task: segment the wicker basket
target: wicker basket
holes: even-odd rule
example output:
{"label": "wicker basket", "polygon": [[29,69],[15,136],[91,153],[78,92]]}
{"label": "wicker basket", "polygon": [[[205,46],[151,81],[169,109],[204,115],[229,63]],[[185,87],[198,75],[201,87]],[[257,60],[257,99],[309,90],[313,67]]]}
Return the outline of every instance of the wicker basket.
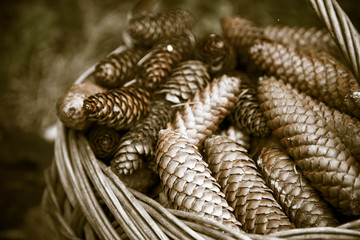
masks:
{"label": "wicker basket", "polygon": [[[111,169],[95,157],[86,138],[83,134],[64,127],[59,120],[58,127],[58,136],[55,142],[55,155],[52,163],[45,173],[46,187],[43,196],[42,204],[49,218],[49,222],[54,232],[59,239],[193,239],[360,239],[360,219],[337,227],[328,227],[297,229],[279,232],[265,236],[239,233],[215,221],[198,216],[194,214],[165,208],[154,200],[128,187],[113,173]],[[345,14],[334,0],[310,0],[310,3],[321,20],[325,23],[344,55],[355,76],[359,77],[360,59],[360,42],[358,34]],[[92,73],[95,67],[90,67],[75,83],[85,81]]]}

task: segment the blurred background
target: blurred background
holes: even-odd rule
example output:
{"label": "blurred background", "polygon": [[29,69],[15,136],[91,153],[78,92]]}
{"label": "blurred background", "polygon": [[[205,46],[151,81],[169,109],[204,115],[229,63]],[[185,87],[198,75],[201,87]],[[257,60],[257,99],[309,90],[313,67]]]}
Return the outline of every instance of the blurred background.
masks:
{"label": "blurred background", "polygon": [[[0,211],[0,239],[48,239],[52,236],[47,226],[40,206],[42,194],[45,185],[43,173],[53,158],[53,141],[56,136],[56,129],[53,127],[57,120],[55,106],[57,100],[85,70],[117,47],[122,44],[122,33],[128,13],[136,1],[130,0],[117,1],[113,0],[64,0],[60,1],[40,0],[0,0],[1,51],[0,62]],[[197,36],[212,32],[221,33],[220,22],[221,17],[229,15],[241,15],[261,25],[277,24],[324,27],[305,0],[183,0],[161,1],[159,8],[182,7],[191,11],[198,21],[193,33]],[[340,0],[340,5],[349,16],[356,28],[360,29],[360,10],[355,0]]]}

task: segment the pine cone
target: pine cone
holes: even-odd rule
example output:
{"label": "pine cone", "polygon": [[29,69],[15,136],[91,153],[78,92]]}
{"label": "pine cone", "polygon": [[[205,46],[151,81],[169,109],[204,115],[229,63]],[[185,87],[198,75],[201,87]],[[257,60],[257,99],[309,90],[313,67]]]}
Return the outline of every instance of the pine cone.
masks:
{"label": "pine cone", "polygon": [[109,160],[113,155],[120,140],[120,133],[111,128],[110,128],[103,126],[94,126],[96,127],[91,128],[87,134],[90,146],[92,149],[96,157],[102,160]]}
{"label": "pine cone", "polygon": [[112,54],[107,57],[103,59],[96,65],[94,75],[97,83],[102,86],[109,88],[115,88],[123,86],[126,83],[134,78],[135,78],[137,70],[137,62],[145,55],[145,51],[141,49],[137,48],[130,48],[118,53]]}
{"label": "pine cone", "polygon": [[219,136],[212,136],[207,139],[204,144],[204,151],[210,170],[217,181],[221,185],[221,190],[225,193],[225,197],[229,204],[234,210],[235,217],[239,220],[242,225],[244,230],[249,233],[266,234],[294,228],[293,224],[289,220],[273,197],[272,192],[265,184],[264,180],[258,172],[255,163],[248,155],[246,150],[234,141],[225,137]]}
{"label": "pine cone", "polygon": [[153,90],[158,87],[159,84],[164,82],[167,77],[169,76],[173,69],[179,62],[183,61],[191,55],[193,47],[189,35],[182,35],[175,37],[171,37],[164,39],[155,45],[145,57],[139,62],[140,66],[140,76],[144,82],[146,88]]}
{"label": "pine cone", "polygon": [[114,128],[117,130],[123,129],[127,129],[140,120],[148,113],[148,107],[150,103],[150,94],[146,91],[138,87],[132,86],[130,87],[123,87],[110,90],[106,92],[93,95],[84,100],[84,104],[83,107],[88,116],[89,120],[95,121],[100,125],[105,125],[109,127]]}
{"label": "pine cone", "polygon": [[257,137],[261,136],[265,136],[269,134],[269,130],[267,126],[266,121],[260,108],[257,95],[257,91],[255,87],[251,82],[249,78],[244,74],[238,73],[242,80],[241,82],[239,98],[236,104],[236,107],[233,113],[230,117],[232,121],[238,128],[243,130],[247,133]]}
{"label": "pine cone", "polygon": [[172,37],[180,35],[184,33],[187,29],[190,30],[194,26],[195,22],[193,15],[189,12],[183,9],[176,9],[171,9],[160,12],[137,15],[130,19],[126,27],[126,31],[135,43],[144,46],[150,46],[154,44],[163,38]]}
{"label": "pine cone", "polygon": [[235,50],[224,37],[216,34],[208,34],[197,41],[195,49],[195,58],[205,63],[208,67],[209,72],[212,74],[217,74],[229,71],[234,69],[236,65],[236,55]]}
{"label": "pine cone", "polygon": [[234,110],[240,91],[241,78],[224,75],[215,79],[203,90],[195,94],[195,96],[186,103],[182,110],[178,111],[172,123],[173,129],[182,134],[188,137],[192,144],[196,145],[196,146],[201,149],[203,141],[217,130],[218,126],[223,120],[228,115]]}
{"label": "pine cone", "polygon": [[241,146],[247,150],[249,150],[251,146],[250,141],[251,143],[251,139],[249,135],[242,130],[241,130],[237,128],[232,125],[226,129],[221,131],[218,135],[229,138],[230,139],[234,141]]}
{"label": "pine cone", "polygon": [[94,94],[106,91],[107,90],[98,85],[92,82],[87,81],[79,84],[75,84],[71,86],[63,96],[58,100],[56,105],[57,115],[63,124],[67,127],[76,130],[82,131],[87,129],[91,124],[91,123],[87,117],[87,115],[82,107],[83,105],[83,101],[88,97]]}
{"label": "pine cone", "polygon": [[324,199],[334,206],[341,212],[346,215],[360,215],[360,166],[350,152],[333,131],[328,128],[325,121],[323,120],[308,108],[294,105],[294,101],[290,99],[288,103],[277,107],[274,101],[281,99],[286,99],[286,88],[280,88],[265,79],[259,82],[259,100],[264,111],[264,115],[268,120],[268,126],[273,130],[273,134],[281,139],[281,143],[286,149],[287,153],[291,155],[305,176],[311,183],[314,188],[321,192]]}
{"label": "pine cone", "polygon": [[165,194],[172,208],[196,213],[202,216],[214,219],[233,228],[238,229],[241,224],[237,221],[232,213],[232,209],[228,204],[224,198],[224,194],[220,190],[220,188],[216,181],[211,175],[206,163],[197,149],[186,137],[168,128],[160,131],[156,149],[156,160],[155,171],[159,174],[161,182],[163,186]]}
{"label": "pine cone", "polygon": [[179,64],[172,72],[170,77],[160,86],[156,93],[156,94],[160,95],[164,95],[164,98],[169,102],[176,104],[183,103],[192,97],[197,92],[205,88],[205,87],[211,80],[211,79],[204,64],[200,61],[194,60],[189,60]]}
{"label": "pine cone", "polygon": [[340,223],[334,216],[332,211],[326,202],[322,199],[318,193],[303,176],[300,172],[297,172],[295,164],[281,148],[277,147],[264,147],[258,159],[258,166],[261,168],[262,174],[266,180],[267,185],[274,191],[274,195],[276,199],[281,205],[285,212],[294,223],[297,228],[336,226]]}
{"label": "pine cone", "polygon": [[161,101],[157,100],[157,101],[152,102],[149,114],[140,122],[129,129],[129,130],[122,138],[111,161],[111,165],[114,172],[118,175],[126,174],[130,174],[142,167],[143,159],[148,160],[152,158],[154,154],[154,150],[158,136],[158,132],[162,129],[165,128],[167,123],[171,121],[172,111],[171,106],[165,101]]}
{"label": "pine cone", "polygon": [[250,56],[254,64],[261,70],[265,71],[265,73],[280,78],[284,79],[302,92],[307,94],[322,101],[328,105],[348,114],[352,115],[356,117],[360,117],[360,99],[355,95],[360,91],[360,87],[356,80],[349,70],[345,68],[341,63],[323,58],[317,58],[314,56],[308,56],[290,47],[287,47],[278,43],[262,42],[251,47],[250,52]]}

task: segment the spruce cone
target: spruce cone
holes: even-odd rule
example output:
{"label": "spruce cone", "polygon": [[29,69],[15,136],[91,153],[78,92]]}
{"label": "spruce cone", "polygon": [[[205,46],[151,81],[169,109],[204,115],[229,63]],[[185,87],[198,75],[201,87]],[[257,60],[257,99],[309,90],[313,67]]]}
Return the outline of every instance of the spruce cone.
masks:
{"label": "spruce cone", "polygon": [[171,121],[172,111],[171,106],[167,102],[159,100],[152,102],[150,112],[142,121],[130,128],[128,132],[122,137],[120,143],[117,148],[113,158],[111,161],[112,170],[118,175],[127,174],[132,174],[134,171],[139,169],[142,165],[143,160],[152,158],[154,154],[154,150],[158,136],[158,132],[162,129],[165,128],[167,123]]}
{"label": "spruce cone", "polygon": [[322,199],[318,193],[302,175],[301,173],[296,171],[296,165],[283,150],[278,147],[264,147],[258,159],[258,166],[261,168],[262,174],[266,180],[267,185],[274,191],[274,195],[276,199],[297,228],[316,227],[337,226],[339,223],[334,216],[332,211],[326,202]]}
{"label": "spruce cone", "polygon": [[249,135],[242,130],[241,130],[237,128],[232,125],[226,129],[221,131],[219,134],[221,136],[226,137],[234,141],[238,144],[243,147],[247,150],[249,150],[251,146],[250,141],[251,143],[251,139]]}
{"label": "spruce cone", "polygon": [[211,80],[209,75],[205,66],[201,61],[193,60],[189,60],[179,64],[173,71],[170,76],[159,88],[156,93],[157,94],[164,95],[164,98],[169,102],[176,104],[185,102],[193,96],[197,92],[205,88],[205,87]]}
{"label": "spruce cone", "polygon": [[130,48],[118,53],[112,54],[103,59],[96,65],[94,74],[97,83],[102,86],[109,88],[116,88],[122,86],[129,81],[135,78],[137,70],[137,62],[145,55],[145,51],[141,49]]}
{"label": "spruce cone", "polygon": [[82,82],[84,83],[76,84],[72,85],[62,97],[58,100],[56,105],[57,115],[63,124],[67,127],[76,130],[82,131],[87,129],[91,124],[91,123],[87,117],[87,115],[82,107],[83,105],[83,101],[88,97],[94,94],[106,91],[107,90],[98,85],[92,82]]}
{"label": "spruce cone", "polygon": [[232,209],[225,200],[224,195],[220,190],[219,186],[215,179],[213,178],[206,162],[205,162],[195,146],[184,136],[168,128],[160,131],[158,142],[156,148],[156,160],[155,171],[159,174],[161,182],[163,186],[165,194],[172,208],[196,213],[202,216],[217,220],[218,221],[239,230],[240,224],[231,213]]}
{"label": "spruce cone", "polygon": [[88,133],[87,133],[90,146],[92,149],[96,157],[102,160],[109,160],[113,155],[120,140],[120,133],[116,131],[112,128],[110,128],[103,126],[96,126],[92,128],[90,128]]}
{"label": "spruce cone", "polygon": [[165,80],[170,74],[175,66],[180,62],[184,60],[189,57],[192,52],[193,46],[189,35],[182,35],[175,37],[171,37],[164,39],[155,45],[145,57],[139,62],[140,66],[140,72],[142,80],[144,81],[145,87],[152,90],[158,87],[159,84],[165,81]]}
{"label": "spruce cone", "polygon": [[100,125],[105,125],[109,127],[114,128],[117,130],[123,129],[127,129],[140,120],[148,113],[148,107],[150,103],[150,94],[146,91],[135,86],[123,87],[110,90],[106,92],[93,95],[84,100],[84,104],[83,107],[88,116],[89,120],[95,121]]}
{"label": "spruce cone", "polygon": [[195,96],[186,103],[183,109],[177,112],[172,124],[173,129],[182,134],[188,137],[191,142],[199,148],[201,148],[203,141],[217,130],[218,126],[223,120],[235,107],[240,90],[241,79],[238,77],[224,75],[215,79],[203,90],[195,94]]}
{"label": "spruce cone", "polygon": [[236,107],[233,114],[231,114],[231,120],[237,127],[241,129],[247,133],[257,137],[261,136],[265,136],[269,134],[269,130],[266,123],[266,119],[264,117],[259,105],[256,88],[245,74],[240,74],[242,81],[241,81],[239,98],[236,104]]}
{"label": "spruce cone", "polygon": [[184,33],[187,29],[190,30],[194,26],[195,22],[193,15],[189,12],[183,9],[178,9],[177,8],[155,13],[149,13],[145,14],[137,15],[130,19],[126,28],[128,34],[136,44],[139,44],[143,46],[150,46],[154,44],[163,38],[172,37],[180,35]]}
{"label": "spruce cone", "polygon": [[287,47],[278,43],[262,42],[251,47],[250,52],[250,56],[253,62],[259,69],[264,71],[268,74],[280,78],[284,79],[293,85],[294,87],[307,94],[322,101],[328,105],[348,114],[352,115],[356,117],[360,117],[360,99],[356,96],[360,91],[360,87],[356,80],[349,70],[345,68],[341,63],[323,58],[318,58],[314,56],[308,56],[291,47]]}
{"label": "spruce cone", "polygon": [[360,215],[360,166],[350,152],[333,131],[328,128],[326,122],[308,108],[294,105],[291,98],[287,104],[281,104],[279,107],[275,104],[278,99],[286,99],[286,88],[280,88],[267,80],[262,80],[259,84],[259,99],[264,112],[265,117],[269,120],[267,125],[273,130],[273,134],[281,139],[281,144],[285,146],[286,150],[293,158],[313,187],[323,194],[324,199],[334,206],[341,212],[346,215]]}
{"label": "spruce cone", "polygon": [[195,57],[205,63],[208,67],[209,72],[212,74],[216,74],[229,71],[234,69],[236,65],[236,55],[235,50],[232,45],[229,44],[227,40],[223,37],[219,35],[215,34],[208,34],[202,38],[197,41],[195,49]]}
{"label": "spruce cone", "polygon": [[260,175],[254,162],[248,155],[246,150],[234,141],[228,138],[220,136],[212,136],[207,139],[204,144],[204,151],[210,170],[217,181],[220,185],[222,190],[225,194],[225,197],[230,206],[234,208],[234,212],[235,216],[243,226],[244,231],[249,233],[266,234],[294,228],[293,224],[290,221],[274,198],[271,191],[266,185],[263,178]]}

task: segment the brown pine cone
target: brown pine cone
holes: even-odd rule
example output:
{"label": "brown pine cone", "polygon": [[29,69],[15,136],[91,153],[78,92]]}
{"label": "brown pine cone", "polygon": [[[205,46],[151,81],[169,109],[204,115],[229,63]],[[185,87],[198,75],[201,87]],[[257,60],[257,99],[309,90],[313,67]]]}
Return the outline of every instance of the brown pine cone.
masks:
{"label": "brown pine cone", "polygon": [[301,173],[296,170],[296,165],[280,147],[264,147],[257,161],[258,165],[259,166],[268,186],[273,190],[275,197],[291,220],[297,228],[318,227],[337,226],[339,223],[327,203],[322,199],[318,193],[303,176]]}
{"label": "brown pine cone", "polygon": [[158,137],[158,133],[161,129],[165,128],[167,123],[171,121],[171,117],[173,111],[170,104],[165,101],[157,100],[151,103],[151,108],[148,115],[141,121],[137,124],[130,128],[128,132],[122,137],[120,142],[117,147],[113,158],[111,161],[111,165],[113,170],[117,175],[130,174],[142,167],[143,163],[143,160],[149,160],[153,158],[155,145]]}
{"label": "brown pine cone", "polygon": [[227,116],[234,110],[240,91],[241,80],[239,77],[223,75],[215,79],[203,90],[195,94],[195,96],[187,102],[181,110],[177,112],[172,124],[173,129],[185,136],[187,136],[192,143],[201,149],[203,141],[209,136],[213,134],[218,128],[218,126],[224,119]]}
{"label": "brown pine cone", "polygon": [[189,61],[182,62],[175,68],[173,70],[170,76],[159,88],[156,92],[157,95],[163,95],[165,99],[169,102],[176,104],[183,103],[192,97],[197,92],[205,88],[205,87],[211,80],[207,70],[205,64],[200,61],[196,60],[187,60]]}
{"label": "brown pine cone", "polygon": [[243,147],[247,150],[249,150],[251,146],[250,141],[251,143],[251,137],[246,133],[242,130],[238,129],[238,128],[231,125],[226,129],[222,130],[218,135],[229,138],[230,139],[234,141],[238,144]]}
{"label": "brown pine cone", "polygon": [[140,66],[140,77],[143,81],[145,86],[146,87],[151,90],[157,88],[159,84],[163,83],[168,76],[169,76],[173,69],[179,63],[189,57],[192,52],[193,46],[189,35],[180,35],[182,36],[170,37],[162,40],[155,45],[153,47],[147,55],[139,62]]}
{"label": "brown pine cone", "polygon": [[351,154],[349,150],[341,141],[334,132],[330,130],[325,121],[318,116],[311,109],[294,105],[294,101],[291,98],[288,103],[277,106],[274,101],[281,99],[286,99],[286,88],[279,88],[267,80],[263,79],[259,83],[258,91],[262,109],[264,110],[264,115],[268,120],[268,126],[273,130],[273,134],[281,139],[280,142],[286,148],[286,152],[291,155],[297,165],[302,171],[305,177],[310,181],[311,185],[321,193],[325,200],[331,204],[341,212],[346,215],[360,215],[360,165]]}
{"label": "brown pine cone", "polygon": [[109,88],[116,88],[122,86],[129,81],[135,78],[137,70],[137,64],[140,59],[145,55],[145,51],[141,49],[137,48],[130,48],[118,53],[112,54],[106,57],[99,62],[95,67],[94,75],[97,83],[102,86]]}
{"label": "brown pine cone", "polygon": [[156,149],[156,159],[155,170],[159,175],[166,196],[172,208],[190,212],[194,212],[202,216],[216,220],[233,228],[238,229],[241,224],[237,221],[232,213],[232,209],[225,200],[224,195],[220,190],[219,186],[215,179],[211,176],[211,173],[197,148],[184,136],[168,128],[160,131]]}
{"label": "brown pine cone", "polygon": [[177,36],[183,34],[186,30],[190,30],[195,24],[195,20],[192,14],[186,10],[182,9],[175,8],[155,13],[151,13],[136,15],[132,18],[131,18],[126,27],[126,31],[135,43],[144,46],[150,46],[154,44],[163,38],[172,37]]}
{"label": "brown pine cone", "polygon": [[195,58],[205,63],[208,67],[209,73],[213,74],[217,74],[229,71],[234,69],[236,65],[236,55],[235,50],[231,44],[222,36],[212,33],[205,36],[198,40],[195,47]]}
{"label": "brown pine cone", "polygon": [[58,100],[56,105],[57,115],[63,124],[67,127],[76,130],[82,131],[87,129],[91,124],[91,123],[87,117],[87,115],[82,107],[83,105],[83,101],[88,97],[94,94],[106,91],[106,89],[100,86],[95,83],[87,81],[88,82],[83,82],[79,84],[75,84],[71,86],[63,96]]}
{"label": "brown pine cone", "polygon": [[110,128],[103,126],[96,126],[91,128],[87,134],[89,143],[96,157],[102,160],[109,160],[113,155],[119,143],[121,135],[120,132],[116,131],[112,128]]}
{"label": "brown pine cone", "polygon": [[234,210],[234,215],[241,223],[245,232],[259,234],[266,234],[294,228],[293,224],[290,221],[274,198],[271,191],[266,185],[263,178],[261,177],[253,160],[248,155],[246,150],[234,141],[228,138],[220,136],[211,136],[204,142],[204,150],[205,158],[209,165],[209,168],[216,180],[220,185],[222,190],[225,194],[225,198]]}
{"label": "brown pine cone", "polygon": [[357,93],[360,92],[360,87],[352,73],[341,64],[333,60],[329,60],[325,58],[318,58],[314,56],[309,56],[290,47],[285,46],[279,43],[261,42],[252,46],[249,52],[254,65],[259,69],[270,75],[283,79],[292,84],[294,87],[307,94],[322,101],[328,105],[348,114],[356,117],[360,117],[360,100],[357,96]]}
{"label": "brown pine cone", "polygon": [[128,87],[123,87],[110,90],[106,92],[93,95],[84,100],[83,107],[90,121],[96,121],[100,125],[105,125],[109,127],[114,128],[117,130],[130,128],[132,124],[134,124],[139,121],[148,113],[148,109],[150,102],[150,95],[147,91],[135,86]]}

